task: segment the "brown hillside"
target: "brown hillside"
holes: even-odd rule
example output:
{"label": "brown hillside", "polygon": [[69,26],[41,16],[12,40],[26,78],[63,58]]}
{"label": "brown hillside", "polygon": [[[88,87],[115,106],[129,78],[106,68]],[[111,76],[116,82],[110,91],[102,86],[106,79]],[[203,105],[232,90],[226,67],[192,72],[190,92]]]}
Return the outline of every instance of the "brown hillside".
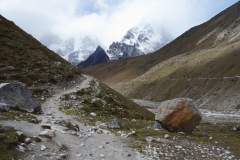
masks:
{"label": "brown hillside", "polygon": [[37,85],[48,83],[56,83],[65,82],[80,74],[81,71],[44,46],[30,35],[25,32],[17,26],[12,22],[6,19],[0,15],[0,82],[19,81],[24,83],[28,85],[28,86]]}
{"label": "brown hillside", "polygon": [[[109,63],[102,64],[87,68],[82,71],[93,76],[112,87],[119,83],[124,83],[129,81],[147,72],[151,68],[157,64],[172,57],[188,52],[192,52],[204,49],[218,45],[230,40],[235,41],[239,39],[239,32],[237,32],[239,28],[240,2],[235,4],[211,19],[207,22],[200,25],[192,28],[164,47],[158,51],[154,53],[143,56],[126,59],[121,60]],[[233,32],[228,33],[229,29]]]}

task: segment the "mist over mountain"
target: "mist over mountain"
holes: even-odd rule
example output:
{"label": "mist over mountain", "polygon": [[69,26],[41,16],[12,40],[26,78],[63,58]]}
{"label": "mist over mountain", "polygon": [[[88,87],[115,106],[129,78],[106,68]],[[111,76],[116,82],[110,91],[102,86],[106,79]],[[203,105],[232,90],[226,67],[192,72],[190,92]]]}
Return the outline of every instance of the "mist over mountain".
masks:
{"label": "mist over mountain", "polygon": [[47,33],[42,36],[40,40],[43,44],[53,51],[58,54],[63,58],[67,60],[71,63],[75,65],[76,65],[80,62],[83,61],[88,58],[88,56],[92,54],[100,43],[96,36],[88,36],[76,38],[73,37],[71,38],[64,39],[57,35],[51,33]]}
{"label": "mist over mountain", "polygon": [[[110,60],[115,60],[142,55],[148,54],[153,52],[159,49],[174,39],[167,29],[163,29],[158,32],[154,32],[152,27],[147,23],[141,23],[128,30],[126,34],[123,37],[120,42],[114,42],[110,45],[108,49],[105,49],[108,56]],[[75,65],[79,64],[80,62],[84,61],[92,54],[93,54],[97,47],[100,45],[104,47],[99,39],[95,36],[87,36],[75,38],[74,37],[65,39],[55,34],[51,33],[46,33],[41,37],[40,41],[46,46],[53,51],[58,54],[63,58],[67,60],[71,63]]]}

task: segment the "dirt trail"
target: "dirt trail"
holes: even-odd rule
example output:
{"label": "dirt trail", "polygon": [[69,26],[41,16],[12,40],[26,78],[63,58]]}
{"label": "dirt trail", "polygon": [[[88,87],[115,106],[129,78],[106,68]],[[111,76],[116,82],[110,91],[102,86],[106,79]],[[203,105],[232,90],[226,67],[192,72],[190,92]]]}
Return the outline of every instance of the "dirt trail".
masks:
{"label": "dirt trail", "polygon": [[[103,130],[103,133],[99,134],[91,130],[92,126],[85,126],[84,124],[80,123],[73,117],[65,114],[59,110],[60,97],[64,94],[74,92],[81,89],[89,86],[89,82],[93,79],[90,76],[84,75],[85,79],[79,84],[77,84],[66,90],[58,90],[54,96],[46,100],[42,105],[42,110],[44,114],[38,115],[37,114],[37,118],[42,122],[39,124],[35,124],[29,123],[25,121],[1,121],[0,124],[9,125],[13,126],[16,129],[21,131],[30,137],[34,136],[38,136],[42,131],[46,130],[41,127],[41,125],[46,123],[51,125],[51,130],[54,130],[55,136],[50,140],[47,138],[41,138],[42,142],[30,145],[28,148],[30,151],[25,152],[23,159],[29,160],[38,159],[58,159],[81,160],[98,160],[96,159],[115,160],[140,159],[137,152],[134,149],[127,147],[127,138],[118,137],[106,130]],[[64,127],[55,122],[59,121],[63,120],[78,125],[81,130],[77,132],[71,131],[66,131]],[[43,151],[40,151],[41,145],[45,145],[47,149]],[[63,149],[59,146],[66,146],[68,149]]]}

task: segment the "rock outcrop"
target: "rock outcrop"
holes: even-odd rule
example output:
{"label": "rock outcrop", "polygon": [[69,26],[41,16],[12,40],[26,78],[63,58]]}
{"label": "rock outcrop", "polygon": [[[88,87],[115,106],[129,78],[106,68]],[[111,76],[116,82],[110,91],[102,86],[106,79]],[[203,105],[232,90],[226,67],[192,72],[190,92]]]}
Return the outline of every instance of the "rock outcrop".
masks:
{"label": "rock outcrop", "polygon": [[30,112],[36,112],[40,111],[41,107],[39,103],[35,100],[30,90],[27,88],[16,83],[4,83],[0,84],[0,103],[4,104],[4,103],[12,107],[16,107],[22,110],[24,110]]}
{"label": "rock outcrop", "polygon": [[178,132],[191,133],[196,127],[200,122],[202,118],[202,115],[193,99],[185,98],[176,98],[178,99],[174,99],[162,102],[159,107],[156,114],[155,119],[158,123],[160,123],[163,128],[171,132]]}

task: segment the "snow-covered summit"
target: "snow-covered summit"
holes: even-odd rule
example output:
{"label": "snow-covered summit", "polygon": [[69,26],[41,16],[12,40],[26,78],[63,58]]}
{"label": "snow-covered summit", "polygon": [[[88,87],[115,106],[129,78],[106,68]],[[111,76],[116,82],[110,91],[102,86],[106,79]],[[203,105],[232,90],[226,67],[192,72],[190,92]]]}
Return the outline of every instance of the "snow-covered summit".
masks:
{"label": "snow-covered summit", "polygon": [[[158,34],[154,33],[153,29],[149,23],[141,23],[136,26],[127,31],[127,32],[123,37],[120,42],[113,42],[110,46],[108,51],[107,52],[108,55],[111,60],[117,60],[123,58],[132,57],[146,54],[154,52],[162,47],[168,43],[173,39],[171,35],[169,34],[163,33],[163,29],[159,32],[162,32]],[[167,30],[164,31],[165,32],[167,32]]]}

